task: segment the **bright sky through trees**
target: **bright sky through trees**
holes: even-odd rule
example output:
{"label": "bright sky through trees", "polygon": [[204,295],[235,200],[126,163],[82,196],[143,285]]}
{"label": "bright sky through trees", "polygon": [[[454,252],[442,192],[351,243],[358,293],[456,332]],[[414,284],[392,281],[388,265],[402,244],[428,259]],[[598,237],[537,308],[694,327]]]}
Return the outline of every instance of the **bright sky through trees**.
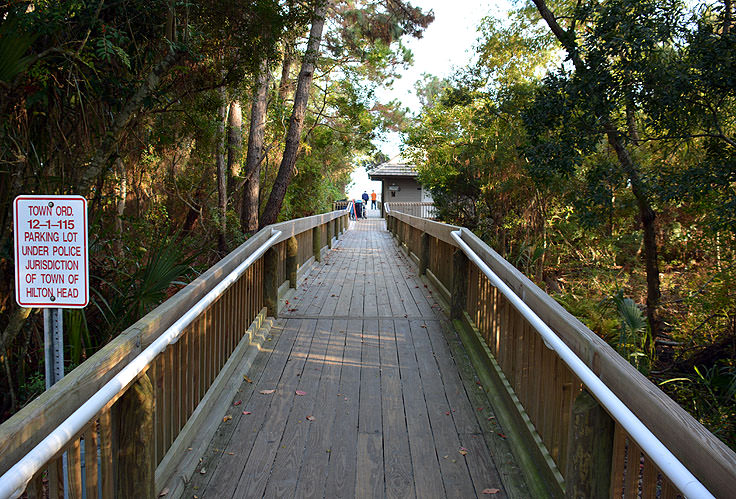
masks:
{"label": "bright sky through trees", "polygon": [[[502,16],[510,6],[509,0],[418,0],[412,3],[425,11],[434,10],[435,20],[427,29],[421,39],[408,39],[407,46],[413,51],[414,63],[390,88],[379,89],[378,96],[383,101],[397,99],[414,113],[418,112],[420,105],[414,90],[414,85],[425,73],[443,77],[451,76],[455,69],[467,65],[474,57],[474,46],[478,36],[477,27],[482,18],[489,15]],[[363,168],[356,168],[351,177],[352,182],[348,192],[348,198],[357,198],[366,189],[369,193],[373,188],[380,196],[380,182],[371,182]],[[391,133],[385,141],[377,144],[384,153],[393,158],[399,153],[400,139],[397,133]]]}

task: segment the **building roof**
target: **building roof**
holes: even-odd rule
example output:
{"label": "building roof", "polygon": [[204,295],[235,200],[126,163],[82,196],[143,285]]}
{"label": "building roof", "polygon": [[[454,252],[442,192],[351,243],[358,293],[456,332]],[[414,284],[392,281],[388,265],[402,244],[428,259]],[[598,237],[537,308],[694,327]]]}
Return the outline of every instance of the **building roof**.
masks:
{"label": "building roof", "polygon": [[379,165],[368,174],[371,180],[378,180],[389,177],[391,178],[402,177],[406,177],[413,178],[417,177],[418,173],[412,165],[402,162],[394,160],[389,161]]}

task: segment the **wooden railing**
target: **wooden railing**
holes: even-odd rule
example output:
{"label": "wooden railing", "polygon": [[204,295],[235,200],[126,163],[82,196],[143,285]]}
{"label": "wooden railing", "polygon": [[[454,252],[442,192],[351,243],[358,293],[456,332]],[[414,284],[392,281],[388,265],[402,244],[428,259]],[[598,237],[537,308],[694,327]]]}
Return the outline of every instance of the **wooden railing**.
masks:
{"label": "wooden railing", "polygon": [[333,211],[344,210],[346,210],[350,202],[350,200],[342,200],[338,201],[334,201],[333,204]]}
{"label": "wooden railing", "polygon": [[[278,316],[279,293],[295,287],[299,276],[347,228],[347,212],[336,212],[285,222],[264,228],[224,259],[125,331],[18,413],[0,426],[0,497],[16,497],[25,490],[7,485],[20,476],[29,497],[63,497],[65,480],[69,497],[123,497],[155,497],[167,483],[182,483],[176,470],[183,458],[195,459],[194,453],[186,453],[194,439],[217,428],[207,420],[218,396],[230,379],[242,377],[242,368],[249,365],[264,340],[261,328],[268,316]],[[170,342],[126,384],[115,389],[115,382],[164,340]],[[112,385],[114,395],[89,417],[83,415]],[[176,334],[178,323],[200,305],[203,310]],[[38,462],[39,456],[52,452],[48,459]],[[80,429],[70,430],[81,417]]]}
{"label": "wooden railing", "polygon": [[386,202],[387,210],[427,219],[434,219],[436,215],[436,210],[433,202]]}
{"label": "wooden railing", "polygon": [[497,402],[496,413],[525,472],[535,496],[545,495],[579,497],[672,498],[681,493],[671,482],[678,478],[665,476],[635,440],[604,410],[568,366],[479,268],[460,250],[451,233],[458,231],[467,247],[525,303],[636,417],[666,449],[716,497],[732,497],[736,486],[736,454],[629,364],[602,340],[533,283],[468,230],[396,212],[392,206],[386,216],[388,228],[444,300],[471,359],[492,399]]}

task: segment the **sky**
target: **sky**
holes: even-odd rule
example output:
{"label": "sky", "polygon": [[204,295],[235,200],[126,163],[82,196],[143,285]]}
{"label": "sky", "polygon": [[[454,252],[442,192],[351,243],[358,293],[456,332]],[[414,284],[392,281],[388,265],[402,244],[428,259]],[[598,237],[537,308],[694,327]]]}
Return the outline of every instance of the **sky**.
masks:
{"label": "sky", "polygon": [[[456,69],[465,66],[473,59],[473,47],[478,37],[477,26],[482,18],[488,15],[500,16],[509,8],[508,0],[415,0],[411,4],[426,11],[434,10],[435,20],[425,31],[421,39],[407,38],[406,45],[412,50],[414,57],[414,65],[401,73],[402,77],[394,82],[391,88],[384,87],[378,90],[377,94],[382,101],[399,100],[413,112],[418,112],[420,108],[418,99],[414,91],[414,84],[424,73],[436,75],[441,78],[452,75]],[[348,198],[358,198],[363,191],[375,190],[380,196],[380,182],[371,182],[363,168],[357,168],[351,176],[352,184],[348,189]],[[381,150],[391,158],[399,154],[400,140],[397,134],[393,134],[385,141],[375,143]]]}

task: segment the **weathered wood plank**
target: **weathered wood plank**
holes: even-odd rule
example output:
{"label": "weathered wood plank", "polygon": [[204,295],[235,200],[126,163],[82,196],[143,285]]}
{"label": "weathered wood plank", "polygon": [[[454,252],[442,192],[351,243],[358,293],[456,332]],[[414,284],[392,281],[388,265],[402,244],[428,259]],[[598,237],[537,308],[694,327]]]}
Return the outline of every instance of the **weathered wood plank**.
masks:
{"label": "weathered wood plank", "polygon": [[311,422],[305,447],[304,456],[294,497],[306,498],[317,497],[323,497],[332,450],[329,446],[335,432],[335,427],[342,424],[341,418],[336,420],[338,398],[342,396],[340,392],[340,379],[342,368],[347,326],[347,320],[336,320],[331,323],[330,336],[321,377],[315,400],[314,408],[312,414],[315,420]]}
{"label": "weathered wood plank", "polygon": [[[480,384],[476,373],[461,341],[457,334],[448,324],[441,329],[450,348],[466,389],[472,407],[482,407],[484,411],[478,411],[477,416],[487,448],[494,461],[494,469],[488,469],[480,481],[484,488],[498,488],[511,497],[527,498],[531,496],[521,470],[517,465],[503,427],[498,423],[494,409],[485,391]],[[478,482],[476,473],[473,477],[474,483]]]}
{"label": "weathered wood plank", "polygon": [[341,371],[339,395],[336,395],[337,405],[334,430],[331,437],[327,478],[325,486],[325,497],[354,497],[356,493],[356,483],[358,444],[358,431],[361,367],[362,321],[358,320],[348,320],[345,332],[345,349],[343,355],[343,365]]}
{"label": "weathered wood plank", "polygon": [[380,348],[380,378],[382,418],[383,451],[386,497],[404,498],[414,496],[414,482],[402,392],[401,380],[398,363],[398,357],[395,334],[392,320],[381,320],[379,324]]}
{"label": "weathered wood plank", "polygon": [[442,481],[438,459],[429,419],[427,405],[421,388],[421,380],[411,336],[409,321],[405,319],[394,321],[404,404],[416,495],[419,498],[445,495],[444,485]]}
{"label": "weathered wood plank", "polygon": [[357,473],[355,491],[355,498],[380,498],[385,497],[382,440],[381,434],[375,433],[369,433],[359,432],[358,437],[357,464]]}
{"label": "weathered wood plank", "polygon": [[373,319],[363,321],[362,347],[360,379],[360,393],[359,432],[380,434],[382,426],[381,396],[380,391],[380,370],[378,321]]}
{"label": "weathered wood plank", "polygon": [[306,361],[298,380],[296,397],[292,394],[293,398],[284,430],[278,447],[265,490],[265,497],[295,497],[295,491],[306,445],[307,438],[312,422],[306,417],[314,417],[315,401],[325,360],[332,322],[331,320],[323,319],[316,322],[316,328]]}
{"label": "weathered wood plank", "polygon": [[[265,420],[257,435],[252,449],[239,480],[233,497],[259,497],[263,495],[276,454],[280,442],[284,434],[285,426],[295,394],[306,360],[303,356],[294,356],[288,360],[274,393],[266,396],[274,398],[265,416]],[[309,349],[316,326],[316,321],[307,319],[302,321],[300,332],[294,347],[298,351],[304,352]]]}
{"label": "weathered wood plank", "polygon": [[[270,406],[274,398],[270,395],[260,395],[259,390],[272,389],[281,377],[291,351],[300,331],[301,320],[293,320],[280,327],[273,327],[273,352],[263,358],[265,365],[260,371],[253,369],[254,374],[249,384],[245,379],[241,388],[242,401],[238,406],[231,425],[221,426],[206,453],[202,463],[193,476],[192,482],[187,490],[194,490],[197,495],[206,493],[206,497],[232,497],[237,485],[237,478],[241,475],[243,467],[249,456],[258,432],[264,423]],[[205,473],[201,473],[201,467],[205,467]],[[243,411],[251,412],[243,416]]]}
{"label": "weathered wood plank", "polygon": [[446,396],[451,407],[455,410],[453,417],[458,433],[465,434],[476,434],[481,432],[475,414],[478,408],[471,405],[460,377],[458,369],[451,355],[449,348],[441,330],[440,321],[424,321],[423,327],[426,332],[441,375]]}
{"label": "weathered wood plank", "polygon": [[421,385],[424,392],[430,421],[433,431],[443,481],[447,497],[470,497],[475,493],[467,466],[459,453],[461,445],[454,422],[454,408],[449,405],[441,376],[434,357],[424,324],[420,321],[412,320],[410,324],[413,344],[415,348],[421,380]]}

